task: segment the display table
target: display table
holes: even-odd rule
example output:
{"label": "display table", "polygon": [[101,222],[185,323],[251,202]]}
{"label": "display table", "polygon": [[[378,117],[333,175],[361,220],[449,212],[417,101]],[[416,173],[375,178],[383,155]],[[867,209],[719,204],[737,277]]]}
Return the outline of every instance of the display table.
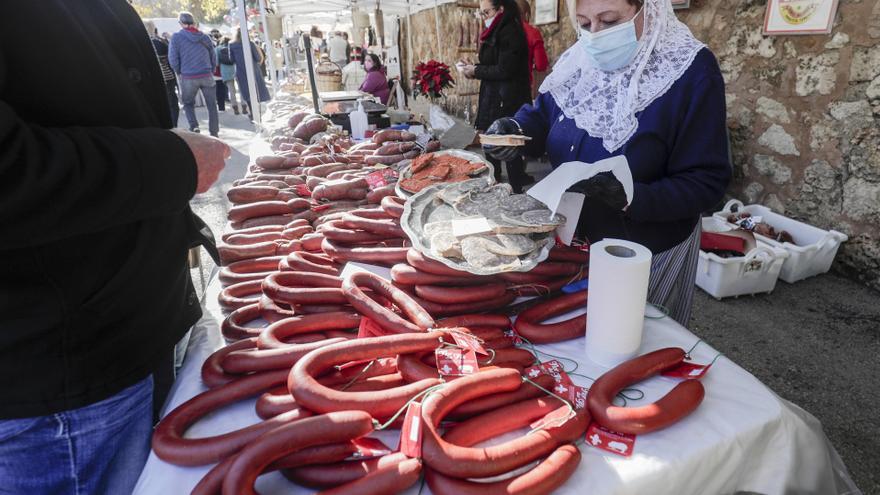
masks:
{"label": "display table", "polygon": [[[858,493],[838,455],[825,436],[818,420],[798,407],[780,398],[750,374],[721,355],[702,380],[706,390],[705,400],[691,416],[664,430],[637,437],[632,457],[626,458],[581,444],[582,460],[576,473],[558,492],[565,494],[619,495],[628,494],[676,495],[751,492],[765,494],[799,493],[838,494]],[[207,290],[205,315],[194,328],[186,360],[172,389],[164,414],[205,389],[200,380],[200,367],[207,356],[224,344],[218,327],[224,316],[216,301],[221,286],[215,277]],[[183,467],[168,464],[151,453],[134,491],[139,494],[189,493],[211,466]],[[230,406],[205,418],[190,429],[187,437],[212,436],[258,422],[251,399]],[[669,318],[645,320],[643,345],[640,354],[671,345],[689,349],[698,341],[697,337]],[[604,369],[586,360],[582,338],[564,343],[536,346],[539,351],[573,360],[578,363],[576,374],[598,377]],[[276,472],[258,478],[256,489],[263,494],[307,494],[313,491],[291,484]],[[655,401],[673,387],[677,380],[656,377],[636,385],[646,395],[640,401],[630,401],[630,405],[640,405]],[[718,353],[706,343],[702,343],[691,353],[695,362],[709,363]],[[393,448],[397,446],[399,430],[387,430],[374,435]],[[578,385],[589,386],[589,380],[579,376],[571,376]],[[647,308],[648,316],[659,316],[655,309]],[[414,495],[420,489],[416,486],[405,493]],[[567,370],[574,365],[565,360]],[[542,355],[541,361],[553,359]],[[426,486],[421,493],[431,493]]]}
{"label": "display table", "polygon": [[[647,495],[698,495],[743,493],[848,495],[859,494],[842,461],[827,439],[817,418],[775,394],[749,373],[721,355],[702,380],[706,390],[705,400],[693,414],[667,429],[637,437],[632,456],[627,459],[580,443],[583,458],[576,473],[557,493],[575,495]],[[204,316],[193,329],[187,356],[168,398],[163,415],[205,389],[200,378],[200,368],[205,359],[224,344],[219,328],[224,316],[216,300],[221,286],[215,276],[207,287]],[[182,467],[166,463],[151,453],[133,493],[147,495],[188,493],[212,466]],[[669,346],[691,349],[699,339],[675,321],[661,316],[654,308],[647,308],[641,354]],[[187,437],[213,436],[261,421],[254,411],[255,398],[231,405],[203,419],[188,430]],[[583,338],[562,343],[536,346],[541,362],[560,356],[568,372],[578,363],[572,379],[577,385],[589,387],[591,381],[579,375],[596,378],[606,370],[586,359]],[[309,489],[296,486],[275,472],[259,477],[255,487],[262,495],[314,493]],[[637,406],[653,402],[669,391],[679,380],[656,377],[636,385],[645,397],[628,405]],[[710,363],[719,353],[707,343],[700,343],[691,354],[695,363]],[[256,137],[250,145],[251,160],[272,152],[266,141]],[[389,430],[373,434],[393,449],[398,445],[399,430]],[[574,312],[549,321],[568,319],[580,313]],[[405,492],[409,495],[420,493],[418,485]],[[248,326],[265,326],[260,319]],[[421,493],[431,493],[426,485]]]}

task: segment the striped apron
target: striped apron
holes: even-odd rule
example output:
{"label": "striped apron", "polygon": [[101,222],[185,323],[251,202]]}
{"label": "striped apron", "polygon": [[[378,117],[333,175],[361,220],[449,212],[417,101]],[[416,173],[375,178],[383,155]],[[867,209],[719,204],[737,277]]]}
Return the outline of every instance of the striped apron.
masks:
{"label": "striped apron", "polygon": [[647,298],[648,302],[663,306],[669,310],[668,316],[683,326],[688,327],[692,307],[697,265],[699,254],[701,227],[701,222],[698,220],[695,228],[689,237],[674,247],[653,256]]}

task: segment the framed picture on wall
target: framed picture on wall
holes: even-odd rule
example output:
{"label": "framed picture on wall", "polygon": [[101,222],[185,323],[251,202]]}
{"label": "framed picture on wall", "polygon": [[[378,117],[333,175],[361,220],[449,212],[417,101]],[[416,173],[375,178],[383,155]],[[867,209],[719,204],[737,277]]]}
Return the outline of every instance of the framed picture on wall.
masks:
{"label": "framed picture on wall", "polygon": [[674,9],[685,9],[690,7],[690,0],[672,0],[672,4]]}
{"label": "framed picture on wall", "polygon": [[534,0],[535,8],[535,15],[533,21],[534,25],[552,24],[557,22],[558,16],[558,0]]}
{"label": "framed picture on wall", "polygon": [[838,0],[768,0],[763,32],[766,35],[790,35],[827,34],[831,32],[838,5]]}

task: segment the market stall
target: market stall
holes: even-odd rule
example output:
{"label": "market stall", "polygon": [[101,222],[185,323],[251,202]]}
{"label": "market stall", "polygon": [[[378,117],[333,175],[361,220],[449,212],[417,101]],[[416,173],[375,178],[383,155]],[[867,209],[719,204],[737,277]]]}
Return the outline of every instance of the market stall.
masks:
{"label": "market stall", "polygon": [[[758,380],[642,299],[628,315],[638,323],[637,357],[667,363],[613,385],[608,378],[624,369],[590,360],[586,331],[588,255],[578,249],[556,245],[554,232],[566,219],[493,183],[491,168],[475,155],[440,150],[436,140],[402,131],[387,131],[358,144],[334,134],[331,123],[281,99],[271,106],[265,138],[253,142],[250,173],[230,189],[230,223],[220,250],[225,265],[208,286],[205,317],[196,325],[188,354],[154,438],[153,450],[134,493],[209,493],[232,493],[251,482],[270,462],[305,445],[314,449],[289,462],[290,471],[268,473],[255,480],[258,493],[310,493],[304,485],[328,487],[363,476],[373,490],[387,482],[401,493],[462,493],[500,488],[509,471],[536,493],[672,493],[846,493],[852,482],[814,417],[775,395]],[[487,451],[442,443],[466,444],[467,437],[499,446],[495,456],[472,462],[452,462]],[[527,409],[538,424],[523,423],[510,407]],[[593,276],[589,291],[611,290]],[[465,223],[476,213],[489,227]],[[345,445],[352,450],[328,454],[330,445]],[[492,477],[492,486],[464,481]],[[492,242],[503,244],[506,255],[493,251]],[[352,493],[355,485],[342,485],[337,493]],[[520,451],[503,451],[509,445],[528,445]],[[659,370],[677,371],[679,376],[659,376]],[[229,433],[251,425],[250,434]],[[686,354],[691,367],[680,367]],[[332,436],[357,440],[353,445]],[[310,465],[320,456],[323,466]]]}

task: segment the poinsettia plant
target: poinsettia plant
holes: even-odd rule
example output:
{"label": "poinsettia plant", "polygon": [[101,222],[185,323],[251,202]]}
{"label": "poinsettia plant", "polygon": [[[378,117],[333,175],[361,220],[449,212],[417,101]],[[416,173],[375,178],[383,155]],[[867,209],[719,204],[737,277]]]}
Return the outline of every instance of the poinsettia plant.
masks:
{"label": "poinsettia plant", "polygon": [[421,62],[415,67],[412,80],[413,84],[413,92],[415,97],[422,95],[435,99],[444,96],[443,90],[450,87],[454,87],[454,80],[449,66],[435,60],[430,60],[426,62]]}

